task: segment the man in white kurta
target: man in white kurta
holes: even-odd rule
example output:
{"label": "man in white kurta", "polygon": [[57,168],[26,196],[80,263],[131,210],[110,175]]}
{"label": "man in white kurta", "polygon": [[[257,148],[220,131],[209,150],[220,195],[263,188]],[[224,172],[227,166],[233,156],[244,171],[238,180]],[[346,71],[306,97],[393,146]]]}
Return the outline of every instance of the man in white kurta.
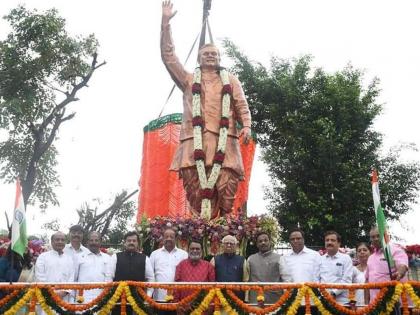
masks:
{"label": "man in white kurta", "polygon": [[[52,250],[42,253],[37,259],[35,266],[35,278],[36,282],[54,282],[59,283],[74,282],[74,270],[75,270],[71,256],[67,255],[63,251],[65,244],[65,234],[61,232],[57,232],[51,236],[51,242]],[[57,294],[62,297],[65,301],[69,301],[70,290],[57,290]]]}
{"label": "man in white kurta", "polygon": [[70,243],[65,246],[63,251],[72,257],[75,267],[77,266],[77,261],[79,257],[88,254],[89,252],[88,248],[82,245],[84,231],[81,225],[75,225],[71,227],[70,227],[69,231]]}
{"label": "man in white kurta", "polygon": [[[91,232],[88,237],[87,243],[88,249],[88,253],[81,254],[78,258],[76,270],[76,281],[81,283],[92,282],[112,282],[112,264],[111,257],[107,254],[105,254],[100,251],[101,243],[101,234],[97,232]],[[84,290],[83,297],[84,295],[84,303],[88,303],[97,297],[103,290],[98,288],[99,289]]]}
{"label": "man in white kurta", "polygon": [[[150,261],[152,265],[156,282],[174,282],[176,266],[183,260],[188,258],[188,254],[185,250],[180,249],[175,246],[176,234],[174,230],[169,228],[164,231],[163,238],[163,247],[152,252],[150,257]],[[156,289],[153,294],[153,298],[157,301],[164,301],[167,294],[166,290],[162,289]]]}
{"label": "man in white kurta", "polygon": [[319,253],[306,247],[304,243],[304,232],[299,229],[293,229],[289,235],[289,241],[292,248],[292,251],[281,257],[283,269],[282,270],[282,277],[283,281],[296,283],[307,282],[318,282],[320,274],[321,257]]}

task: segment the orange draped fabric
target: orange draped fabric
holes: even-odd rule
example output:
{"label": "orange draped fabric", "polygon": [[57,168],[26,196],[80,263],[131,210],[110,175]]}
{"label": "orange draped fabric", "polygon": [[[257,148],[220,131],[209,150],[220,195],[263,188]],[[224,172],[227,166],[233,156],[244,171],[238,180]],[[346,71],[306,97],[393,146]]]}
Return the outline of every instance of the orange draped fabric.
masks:
{"label": "orange draped fabric", "polygon": [[[171,114],[152,121],[144,128],[143,154],[139,184],[140,188],[137,220],[139,223],[143,215],[150,218],[157,216],[178,217],[187,217],[191,216],[182,181],[179,177],[177,172],[170,172],[169,168],[179,142],[179,136],[180,126],[182,119],[182,114]],[[248,187],[256,145],[253,139],[247,146],[241,144],[241,150],[245,171],[245,180],[239,184],[237,193],[235,199],[233,213],[237,213],[237,208],[242,208],[248,197]]]}

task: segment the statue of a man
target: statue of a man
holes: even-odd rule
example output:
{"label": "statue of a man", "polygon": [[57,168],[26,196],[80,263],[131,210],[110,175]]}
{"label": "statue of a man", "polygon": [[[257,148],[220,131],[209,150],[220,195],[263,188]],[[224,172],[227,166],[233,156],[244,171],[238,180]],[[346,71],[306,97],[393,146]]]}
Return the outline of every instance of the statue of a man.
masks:
{"label": "statue of a man", "polygon": [[[239,138],[241,135],[245,144],[249,142],[251,135],[251,118],[249,108],[239,80],[220,66],[220,54],[218,48],[212,44],[205,44],[199,51],[199,66],[194,73],[187,72],[175,54],[169,22],[175,14],[171,0],[162,2],[161,50],[162,59],[173,80],[183,93],[183,118],[180,135],[180,144],[173,160],[170,170],[179,172],[190,204],[194,212],[205,218],[216,218],[232,211],[235,195],[239,181],[244,179],[244,169],[240,151]],[[237,120],[243,127],[239,133],[236,127]]]}

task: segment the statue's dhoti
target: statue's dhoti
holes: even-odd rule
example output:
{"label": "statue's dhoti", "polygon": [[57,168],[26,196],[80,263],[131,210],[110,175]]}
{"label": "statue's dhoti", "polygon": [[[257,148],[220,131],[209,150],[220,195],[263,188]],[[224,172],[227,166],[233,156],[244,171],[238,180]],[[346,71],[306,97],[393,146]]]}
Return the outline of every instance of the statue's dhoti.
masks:
{"label": "statue's dhoti", "polygon": [[[211,201],[212,208],[211,219],[221,216],[231,212],[233,207],[234,199],[238,186],[239,181],[240,179],[238,174],[229,168],[222,168],[218,179],[215,186],[215,193]],[[201,207],[200,184],[197,171],[195,167],[196,166],[180,169],[180,175],[183,179],[183,183],[186,193],[187,198],[195,214],[200,215]],[[207,171],[207,177],[211,170],[210,167]]]}
{"label": "statue's dhoti", "polygon": [[[226,147],[226,153],[220,174],[215,186],[215,194],[212,199],[212,219],[219,215],[221,216],[232,211],[233,204],[239,181],[244,180],[244,169],[240,151],[239,138],[228,136]],[[201,211],[201,206],[200,185],[195,163],[193,156],[194,149],[193,138],[182,140],[176,152],[170,169],[173,171],[178,171],[180,176],[183,180],[183,184],[186,192],[187,198],[194,213],[200,215]],[[203,132],[203,149],[206,154],[205,163],[208,177],[211,171],[214,156],[216,152],[218,141],[218,135],[211,132]]]}

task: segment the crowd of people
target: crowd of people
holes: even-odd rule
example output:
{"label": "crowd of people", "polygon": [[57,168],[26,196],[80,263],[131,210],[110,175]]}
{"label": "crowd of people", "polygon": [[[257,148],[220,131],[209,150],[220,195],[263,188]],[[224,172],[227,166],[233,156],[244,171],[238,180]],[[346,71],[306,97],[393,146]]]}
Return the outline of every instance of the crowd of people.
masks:
{"label": "crowd of people", "polygon": [[[0,281],[49,282],[75,282],[84,283],[122,281],[128,280],[146,282],[282,282],[298,283],[307,282],[332,283],[356,283],[389,281],[390,279],[403,281],[407,280],[408,260],[405,250],[395,245],[391,246],[393,258],[396,266],[390,272],[381,247],[378,230],[375,226],[370,232],[371,244],[361,243],[356,247],[358,265],[354,266],[350,256],[340,252],[341,236],[335,231],[326,231],[325,236],[326,253],[322,255],[306,247],[304,230],[297,228],[289,232],[291,251],[283,255],[274,252],[269,233],[262,231],[257,234],[256,241],[258,252],[246,258],[237,254],[238,241],[235,236],[227,235],[222,239],[222,254],[214,256],[210,262],[203,259],[201,241],[191,241],[188,247],[188,252],[176,246],[176,231],[169,226],[164,230],[161,248],[153,251],[149,257],[141,252],[139,235],[135,231],[129,232],[124,236],[124,250],[111,256],[101,251],[101,233],[91,232],[87,235],[86,247],[82,244],[84,232],[80,225],[74,225],[69,230],[70,243],[66,244],[66,235],[59,231],[51,236],[51,250],[43,253],[39,256],[33,269],[28,260],[15,258],[14,266],[10,264],[9,256],[14,254],[9,251],[8,255],[0,260]],[[364,291],[356,290],[356,305],[364,305],[377,294],[377,290]],[[348,290],[330,289],[330,294],[340,303],[345,304],[349,303]],[[149,289],[147,293],[159,302],[167,302],[167,292],[162,289]],[[283,292],[276,291],[264,291],[265,304],[275,303]],[[257,292],[236,292],[239,298],[250,303],[257,303]],[[99,295],[102,289],[84,290],[84,302],[87,303]],[[67,301],[74,302],[77,294],[71,290],[60,290],[56,292]],[[174,290],[174,301],[179,300],[188,295],[188,291]],[[187,310],[179,309],[178,313],[185,314]],[[116,307],[114,313],[119,314],[120,310]]]}

